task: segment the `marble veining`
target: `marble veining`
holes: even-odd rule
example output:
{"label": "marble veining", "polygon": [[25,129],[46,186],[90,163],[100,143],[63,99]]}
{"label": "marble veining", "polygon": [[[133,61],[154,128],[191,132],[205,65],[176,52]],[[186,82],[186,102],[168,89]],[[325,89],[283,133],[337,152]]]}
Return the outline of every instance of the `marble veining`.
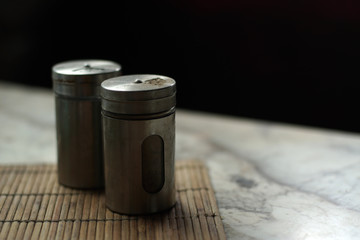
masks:
{"label": "marble veining", "polygon": [[52,92],[46,89],[24,87],[0,82],[0,163],[6,164],[23,163],[55,162],[56,158],[55,145],[56,147],[55,136],[55,120],[54,101]]}
{"label": "marble veining", "polygon": [[[360,136],[356,134],[241,118],[237,118],[182,110],[178,110],[176,120],[177,127],[176,136],[176,161],[189,158],[203,160],[208,167],[228,239],[243,239],[247,240],[260,239],[298,240],[303,239],[360,239]],[[28,163],[56,163],[55,135],[54,96],[50,90],[26,87],[0,82],[0,164]]]}
{"label": "marble veining", "polygon": [[209,167],[219,203],[220,211],[224,217],[224,222],[229,238],[240,239],[360,239],[359,191],[360,187],[360,139],[357,135],[333,131],[278,124],[271,124],[259,121],[219,117],[185,112],[185,116],[178,116],[178,125],[182,133],[188,132],[194,139],[182,144],[189,144],[188,149],[196,142],[209,146],[207,154],[203,152],[198,158],[205,158]]}

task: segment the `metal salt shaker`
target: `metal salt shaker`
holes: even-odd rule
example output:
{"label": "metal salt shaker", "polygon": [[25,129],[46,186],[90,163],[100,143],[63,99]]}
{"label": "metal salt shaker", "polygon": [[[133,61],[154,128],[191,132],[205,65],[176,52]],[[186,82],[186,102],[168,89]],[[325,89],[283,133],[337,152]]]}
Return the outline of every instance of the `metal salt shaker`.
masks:
{"label": "metal salt shaker", "polygon": [[175,120],[176,84],[174,80],[168,77],[156,75],[129,75],[106,80],[101,85],[104,146],[105,180],[106,205],[110,209],[121,214],[150,214],[171,208],[175,203],[174,155],[175,145]]}
{"label": "metal salt shaker", "polygon": [[121,66],[114,62],[102,60],[76,60],[56,64],[52,69],[53,88],[55,93],[56,115],[57,148],[58,170],[58,179],[60,183],[68,187],[89,189],[90,188],[102,188],[104,184],[101,115],[100,84],[106,79],[121,75]]}

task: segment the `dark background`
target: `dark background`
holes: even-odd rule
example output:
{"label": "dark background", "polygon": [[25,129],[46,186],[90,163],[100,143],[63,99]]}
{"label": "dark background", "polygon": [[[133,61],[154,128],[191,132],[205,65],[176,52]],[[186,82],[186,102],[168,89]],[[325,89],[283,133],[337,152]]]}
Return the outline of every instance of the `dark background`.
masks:
{"label": "dark background", "polygon": [[2,0],[0,7],[0,79],[36,86],[51,88],[51,67],[58,62],[75,59],[92,58],[114,60],[123,66],[124,74],[147,73],[166,75],[174,78],[178,85],[178,107],[246,117],[360,132],[359,98],[360,30],[360,2],[355,0],[310,0],[296,1],[274,0],[190,0],[106,1]]}

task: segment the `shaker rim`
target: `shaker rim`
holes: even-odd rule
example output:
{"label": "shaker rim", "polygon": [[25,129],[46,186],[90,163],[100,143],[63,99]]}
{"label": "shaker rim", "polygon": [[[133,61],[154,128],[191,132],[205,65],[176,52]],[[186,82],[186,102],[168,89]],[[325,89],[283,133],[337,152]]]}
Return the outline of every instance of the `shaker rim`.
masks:
{"label": "shaker rim", "polygon": [[151,100],[163,98],[171,96],[176,93],[176,84],[175,80],[169,77],[161,75],[151,74],[136,74],[132,75],[126,75],[112,78],[108,79],[101,83],[101,95],[104,99],[118,101],[134,101]]}
{"label": "shaker rim", "polygon": [[104,74],[116,72],[120,72],[122,68],[121,65],[115,62],[107,60],[95,59],[80,59],[76,60],[65,61],[55,64],[52,68],[52,77],[54,81],[74,81],[78,79],[74,79],[83,76],[91,76]]}

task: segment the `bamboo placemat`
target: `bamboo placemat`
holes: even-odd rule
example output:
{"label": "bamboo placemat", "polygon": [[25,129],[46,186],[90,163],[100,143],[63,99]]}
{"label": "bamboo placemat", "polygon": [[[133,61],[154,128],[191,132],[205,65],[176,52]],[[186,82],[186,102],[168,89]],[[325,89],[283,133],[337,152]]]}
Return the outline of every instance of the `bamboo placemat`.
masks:
{"label": "bamboo placemat", "polygon": [[0,166],[0,239],[144,239],[222,239],[226,238],[211,184],[206,167],[200,161],[177,161],[176,168],[177,205],[169,211],[159,214],[144,216],[130,216],[113,213],[105,207],[105,197],[103,191],[90,191],[76,190],[57,185],[57,171],[55,165],[31,165],[21,166],[17,165],[5,166]]}

